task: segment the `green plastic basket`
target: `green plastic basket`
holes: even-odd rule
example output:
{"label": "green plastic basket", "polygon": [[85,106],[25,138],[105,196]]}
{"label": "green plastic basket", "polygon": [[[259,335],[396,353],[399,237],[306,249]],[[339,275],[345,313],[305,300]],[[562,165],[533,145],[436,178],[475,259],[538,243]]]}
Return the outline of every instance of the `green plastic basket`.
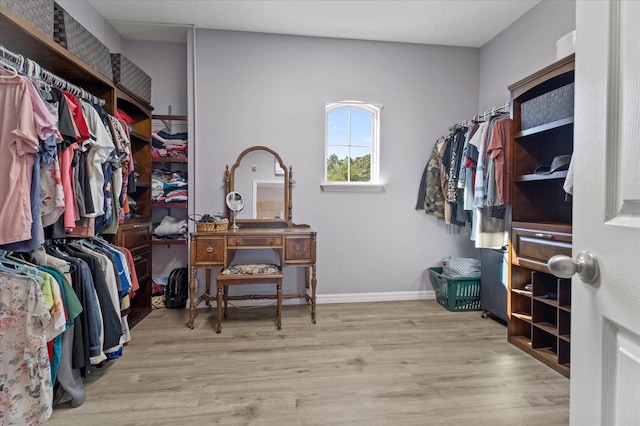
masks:
{"label": "green plastic basket", "polygon": [[477,311],[481,310],[480,289],[480,277],[450,276],[442,274],[442,267],[429,267],[431,282],[435,291],[437,302],[452,312],[469,311]]}

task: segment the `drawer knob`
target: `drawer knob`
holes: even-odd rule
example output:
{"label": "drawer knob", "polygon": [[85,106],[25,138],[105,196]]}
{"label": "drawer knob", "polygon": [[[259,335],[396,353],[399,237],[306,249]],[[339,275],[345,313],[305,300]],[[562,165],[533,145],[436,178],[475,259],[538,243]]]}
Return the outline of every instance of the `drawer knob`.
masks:
{"label": "drawer knob", "polygon": [[563,255],[556,255],[550,258],[548,262],[548,266],[551,273],[560,278],[569,278],[577,273],[581,280],[589,284],[595,283],[599,277],[599,269],[597,261],[593,254],[588,251],[581,251],[576,257],[575,261],[570,257]]}
{"label": "drawer knob", "polygon": [[208,253],[212,253],[214,251],[213,247],[210,246],[206,248],[206,252]]}

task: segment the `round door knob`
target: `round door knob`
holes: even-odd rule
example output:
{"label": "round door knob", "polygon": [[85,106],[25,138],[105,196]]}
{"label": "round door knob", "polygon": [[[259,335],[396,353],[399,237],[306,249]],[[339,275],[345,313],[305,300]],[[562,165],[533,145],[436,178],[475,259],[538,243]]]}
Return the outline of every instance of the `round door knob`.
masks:
{"label": "round door knob", "polygon": [[595,283],[599,277],[599,269],[596,259],[591,252],[583,251],[576,256],[576,260],[564,255],[557,255],[550,258],[547,264],[551,273],[560,278],[569,278],[577,273],[581,280],[589,284]]}

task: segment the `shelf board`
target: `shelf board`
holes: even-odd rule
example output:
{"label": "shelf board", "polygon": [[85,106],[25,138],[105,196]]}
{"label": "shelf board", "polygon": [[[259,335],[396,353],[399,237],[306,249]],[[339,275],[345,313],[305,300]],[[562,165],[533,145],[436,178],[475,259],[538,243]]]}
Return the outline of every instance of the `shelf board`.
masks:
{"label": "shelf board", "polygon": [[559,305],[558,307],[559,309],[569,313],[571,313],[571,306],[567,306]]}
{"label": "shelf board", "polygon": [[528,297],[532,297],[532,292],[527,290],[517,289],[511,289],[512,292],[515,293]]}
{"label": "shelf board", "polygon": [[557,300],[545,298],[544,296],[536,296],[532,298],[535,300],[554,307],[558,307],[558,302]]}
{"label": "shelf board", "polygon": [[558,331],[557,326],[547,322],[535,322],[534,321],[533,326],[538,328],[554,336],[558,336]]}
{"label": "shelf board", "polygon": [[148,136],[142,133],[141,133],[134,129],[130,129],[129,133],[130,135],[145,142],[151,142],[151,137]]}
{"label": "shelf board", "polygon": [[567,342],[568,343],[572,342],[571,341],[571,336],[569,335],[558,335],[559,338]]}
{"label": "shelf board", "polygon": [[186,209],[189,205],[185,202],[167,203],[161,202],[152,202],[152,208],[156,208],[175,209]]}
{"label": "shelf board", "polygon": [[[119,100],[124,100],[137,107],[138,109],[151,112],[154,108],[145,100],[141,98],[136,94],[132,92],[127,88],[123,86],[119,83],[116,83],[116,94]],[[151,114],[146,117],[150,118]]]}
{"label": "shelf board", "polygon": [[529,351],[532,350],[531,344],[531,340],[525,336],[510,336],[509,341],[516,346]]}
{"label": "shelf board", "polygon": [[557,364],[557,353],[552,350],[552,349],[548,347],[545,347],[541,348],[531,348],[538,353],[544,358],[550,361],[555,364]]}
{"label": "shelf board", "polygon": [[511,336],[509,339],[510,343],[519,348],[550,367],[551,368],[557,371],[564,376],[568,378],[570,377],[570,369],[569,364],[559,364],[557,354],[549,348],[532,348],[531,344],[531,340],[524,336]]}
{"label": "shelf board", "polygon": [[165,245],[169,246],[174,245],[186,245],[187,241],[186,239],[179,239],[171,240],[167,239],[167,240],[156,239],[152,239],[151,242],[152,245]]}
{"label": "shelf board", "polygon": [[152,163],[188,163],[188,158],[185,156],[182,156],[178,157],[152,157]]}
{"label": "shelf board", "polygon": [[558,171],[547,175],[533,174],[528,174],[516,176],[514,178],[515,183],[525,182],[546,181],[554,180],[559,179],[566,179],[568,171],[564,170],[565,171]]}
{"label": "shelf board", "polygon": [[530,314],[518,313],[512,312],[512,316],[519,319],[529,323],[532,323],[532,317]]}
{"label": "shelf board", "polygon": [[154,114],[153,116],[152,114],[152,119],[158,120],[177,121],[187,121],[189,116],[185,115],[170,115]]}
{"label": "shelf board", "polygon": [[558,120],[548,123],[530,128],[516,133],[514,137],[518,139],[548,131],[571,125],[573,125],[574,121],[574,116],[569,117]]}

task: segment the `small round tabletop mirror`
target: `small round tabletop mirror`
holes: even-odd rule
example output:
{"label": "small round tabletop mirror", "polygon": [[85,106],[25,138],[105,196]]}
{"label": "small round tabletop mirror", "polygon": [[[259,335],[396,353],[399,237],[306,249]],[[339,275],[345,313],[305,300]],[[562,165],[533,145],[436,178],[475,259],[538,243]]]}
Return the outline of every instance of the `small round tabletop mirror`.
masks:
{"label": "small round tabletop mirror", "polygon": [[244,202],[243,198],[241,194],[237,192],[229,192],[226,197],[226,204],[229,209],[233,212],[233,220],[232,229],[237,229],[240,227],[236,223],[236,214],[244,208]]}

